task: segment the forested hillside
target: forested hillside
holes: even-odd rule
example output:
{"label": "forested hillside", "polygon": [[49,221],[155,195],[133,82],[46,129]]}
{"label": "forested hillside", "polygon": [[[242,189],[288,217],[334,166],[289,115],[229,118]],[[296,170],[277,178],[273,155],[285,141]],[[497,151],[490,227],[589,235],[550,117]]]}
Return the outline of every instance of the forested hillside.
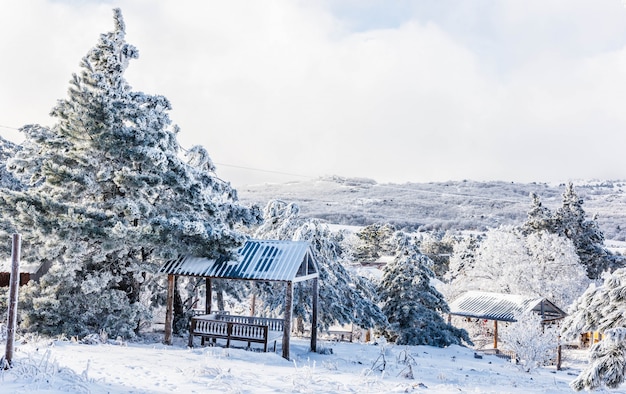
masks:
{"label": "forested hillside", "polygon": [[[369,179],[342,178],[337,176],[280,184],[263,184],[240,187],[238,191],[240,200],[245,203],[255,202],[261,205],[274,198],[299,204],[302,216],[321,218],[335,224],[354,225],[365,225],[375,223],[391,223],[399,227],[425,231],[436,230],[483,230],[505,224],[518,224],[525,220],[531,204],[530,193],[537,193],[545,207],[555,209],[560,206],[565,184],[457,181],[429,183],[381,184]],[[574,181],[576,192],[585,201],[583,206],[590,219],[597,215],[597,220],[607,240],[626,241],[626,181]]]}

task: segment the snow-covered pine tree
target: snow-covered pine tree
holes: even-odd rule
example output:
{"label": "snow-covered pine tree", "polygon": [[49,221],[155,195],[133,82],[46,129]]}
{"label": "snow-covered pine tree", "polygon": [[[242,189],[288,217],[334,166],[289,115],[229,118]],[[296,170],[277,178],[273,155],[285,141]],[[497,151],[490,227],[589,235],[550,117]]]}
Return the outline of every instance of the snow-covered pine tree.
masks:
{"label": "snow-covered pine tree", "polygon": [[[276,199],[268,203],[264,211],[264,221],[255,234],[256,238],[302,241],[309,241],[319,269],[319,310],[318,321],[324,330],[334,324],[346,324],[353,323],[363,328],[384,327],[387,323],[385,317],[376,304],[376,295],[373,291],[373,286],[364,278],[348,269],[344,260],[344,254],[341,248],[342,235],[332,232],[327,225],[316,219],[306,219],[299,216],[299,206]],[[310,322],[310,287],[303,282],[294,288],[294,317]],[[283,296],[282,289],[265,287],[257,294],[271,310],[282,309]]]}
{"label": "snow-covered pine tree", "polygon": [[575,391],[587,390],[589,391],[598,389],[604,386],[610,389],[618,388],[626,379],[626,327],[616,327],[606,331],[602,340],[591,347],[589,359],[589,364],[570,385]]}
{"label": "snow-covered pine tree", "polygon": [[604,236],[598,226],[596,220],[587,220],[585,211],[582,206],[583,201],[574,190],[573,184],[569,182],[563,194],[562,207],[559,208],[554,215],[554,221],[556,232],[560,235],[567,237],[574,243],[581,262],[586,267],[587,275],[590,279],[599,279],[604,271],[609,270],[614,270],[618,265],[618,260],[604,246]]}
{"label": "snow-covered pine tree", "polygon": [[464,276],[466,272],[474,267],[477,251],[483,239],[483,234],[464,234],[456,237],[450,258],[448,272],[446,272],[444,279],[448,282],[455,280],[458,276]]}
{"label": "snow-covered pine tree", "polygon": [[431,233],[423,233],[419,241],[419,248],[421,252],[429,257],[433,263],[433,272],[438,280],[444,280],[446,274],[449,270],[450,258],[454,249],[455,240],[449,233],[439,232],[435,232]]}
{"label": "snow-covered pine tree", "polygon": [[382,309],[390,324],[390,330],[386,332],[386,336],[400,345],[429,345],[443,347],[464,342],[471,343],[466,331],[455,327],[445,322],[442,314],[449,312],[449,308],[444,298],[430,282],[434,275],[428,267],[432,264],[426,256],[420,253],[414,239],[399,231],[396,236],[398,248],[394,261],[386,265],[383,270],[383,277],[379,285],[379,292],[383,305]]}
{"label": "snow-covered pine tree", "polygon": [[563,320],[562,331],[562,337],[569,339],[574,339],[584,332],[597,331],[604,333],[604,339],[590,348],[590,362],[586,369],[570,385],[576,390],[586,389],[590,390],[598,388],[604,385],[612,389],[623,383],[626,371],[626,316],[624,312],[626,308],[626,269],[622,268],[616,270],[605,279],[602,285],[597,287],[592,283],[584,294],[579,297],[568,312],[568,316]]}
{"label": "snow-covered pine tree", "polygon": [[392,224],[372,224],[367,226],[366,226],[354,234],[360,242],[357,243],[352,251],[354,258],[361,262],[372,262],[377,260],[382,255],[393,253],[393,246],[390,242],[396,230]]}
{"label": "snow-covered pine tree", "polygon": [[565,338],[574,338],[585,332],[594,331],[598,331],[603,332],[613,328],[626,327],[626,314],[623,313],[626,309],[626,269],[622,268],[615,271],[606,278],[601,286],[596,286],[592,283],[588,288],[574,303],[568,312],[568,316],[563,320],[562,331]]}
{"label": "snow-covered pine tree", "polygon": [[527,220],[522,226],[522,233],[526,235],[533,233],[544,231],[552,232],[552,233],[556,232],[554,215],[551,210],[544,206],[541,201],[539,196],[534,192],[530,194],[531,200],[531,207],[527,214]]}
{"label": "snow-covered pine tree", "polygon": [[81,61],[81,71],[72,78],[67,98],[59,101],[50,114],[58,121],[52,128],[33,125],[22,128],[26,138],[23,148],[9,164],[13,171],[30,179],[30,188],[24,192],[2,191],[0,202],[3,214],[11,215],[15,229],[23,234],[28,246],[24,248],[25,256],[50,262],[51,267],[48,273],[24,294],[25,325],[44,333],[78,335],[105,330],[111,335],[133,336],[149,316],[150,293],[146,292],[154,271],[163,261],[181,253],[212,257],[231,253],[247,238],[235,225],[257,223],[261,211],[238,205],[235,190],[214,175],[214,168],[204,149],[199,147],[190,150],[187,163],[179,157],[180,148],[176,140],[177,127],[172,125],[168,115],[171,105],[165,97],[133,91],[123,76],[130,60],[139,56],[136,48],[125,42],[125,28],[120,9],[114,12],[115,30],[101,35],[99,42]]}

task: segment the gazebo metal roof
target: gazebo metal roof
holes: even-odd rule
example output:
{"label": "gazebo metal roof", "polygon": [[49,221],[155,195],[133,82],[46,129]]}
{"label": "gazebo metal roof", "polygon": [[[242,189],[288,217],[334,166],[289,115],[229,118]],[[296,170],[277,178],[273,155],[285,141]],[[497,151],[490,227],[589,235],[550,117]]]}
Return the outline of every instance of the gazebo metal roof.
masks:
{"label": "gazebo metal roof", "polygon": [[454,315],[499,321],[512,322],[516,322],[515,315],[521,313],[531,310],[541,315],[544,321],[548,321],[560,319],[565,317],[567,314],[551,302],[545,298],[506,294],[472,291],[464,294],[449,304],[450,314]]}
{"label": "gazebo metal roof", "polygon": [[279,281],[298,282],[318,277],[318,270],[308,242],[298,241],[256,240],[248,240],[237,252],[238,259],[230,260],[226,258],[210,259],[198,257],[185,256],[169,261],[160,268],[159,272],[174,275],[232,279],[267,281]]}

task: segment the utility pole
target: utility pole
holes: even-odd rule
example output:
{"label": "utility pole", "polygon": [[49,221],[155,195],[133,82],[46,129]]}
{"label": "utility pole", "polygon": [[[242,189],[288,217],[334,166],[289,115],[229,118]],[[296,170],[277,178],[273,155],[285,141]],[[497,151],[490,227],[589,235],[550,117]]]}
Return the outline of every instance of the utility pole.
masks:
{"label": "utility pole", "polygon": [[21,234],[13,234],[12,243],[12,267],[10,279],[9,299],[8,310],[7,336],[6,349],[3,365],[4,370],[12,367],[12,361],[14,349],[14,341],[17,322],[17,313],[18,291],[20,280],[19,263],[20,265],[21,238]]}

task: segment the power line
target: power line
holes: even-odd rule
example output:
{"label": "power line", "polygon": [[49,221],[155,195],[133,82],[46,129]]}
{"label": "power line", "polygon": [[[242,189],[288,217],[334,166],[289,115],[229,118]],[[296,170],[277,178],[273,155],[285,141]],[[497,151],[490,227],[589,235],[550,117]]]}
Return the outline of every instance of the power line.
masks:
{"label": "power line", "polygon": [[21,129],[13,127],[10,126],[0,125],[0,128],[15,130],[19,131]]}
{"label": "power line", "polygon": [[[473,198],[512,203],[517,203],[524,202],[521,200],[515,200],[474,195],[458,193],[439,192],[435,191],[423,190],[398,186],[394,186],[376,183],[375,187],[414,192],[426,194],[432,194],[442,196]],[[319,179],[323,181],[325,180],[322,178],[306,175],[291,173],[280,171],[263,169],[251,167],[214,162],[215,164],[220,166],[240,169],[244,170],[268,173],[288,176],[292,176],[307,179]],[[0,128],[9,129],[18,131],[21,129],[0,124]],[[185,151],[188,151],[182,147],[180,147]]]}
{"label": "power line", "polygon": [[284,172],[271,170],[262,169],[235,165],[220,163],[215,162],[216,165],[227,167],[242,169],[252,171],[270,173],[290,176],[294,176],[303,178],[312,179],[316,179],[316,177],[298,174]]}

